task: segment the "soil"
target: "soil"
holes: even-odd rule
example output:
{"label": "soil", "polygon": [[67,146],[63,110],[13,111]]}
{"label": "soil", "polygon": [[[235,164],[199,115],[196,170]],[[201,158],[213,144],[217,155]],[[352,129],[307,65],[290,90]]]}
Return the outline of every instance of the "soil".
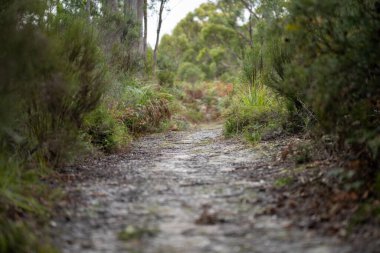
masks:
{"label": "soil", "polygon": [[65,168],[62,173],[69,179],[65,185],[67,196],[59,205],[59,214],[51,222],[57,247],[67,253],[81,252],[86,253],[94,252],[193,253],[201,252],[240,253],[269,253],[273,252],[312,253],[354,252],[356,247],[341,235],[344,231],[339,228],[333,233],[327,233],[328,229],[310,224],[310,208],[301,213],[304,197],[293,198],[289,197],[292,188],[283,180],[289,173],[290,162],[284,159],[284,152],[290,143],[297,141],[297,137],[277,137],[273,140],[263,142],[253,147],[243,143],[236,139],[224,139],[221,125],[207,125],[200,128],[181,132],[171,132],[151,135],[141,138],[134,143],[128,152],[104,157],[93,158],[84,164]]}

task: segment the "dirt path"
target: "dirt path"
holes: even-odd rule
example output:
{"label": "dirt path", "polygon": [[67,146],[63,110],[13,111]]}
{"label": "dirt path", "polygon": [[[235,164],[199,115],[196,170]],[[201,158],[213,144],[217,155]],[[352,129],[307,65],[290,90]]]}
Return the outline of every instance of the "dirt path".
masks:
{"label": "dirt path", "polygon": [[[273,151],[270,152],[263,147],[250,148],[235,140],[224,140],[220,126],[208,126],[198,130],[152,135],[141,139],[134,144],[130,152],[122,157],[116,156],[100,159],[78,169],[73,168],[69,171],[76,179],[67,187],[71,202],[64,210],[65,215],[55,219],[57,243],[63,252],[71,253],[80,252],[121,252],[172,253],[223,252],[227,253],[242,252],[276,252],[309,253],[349,252],[350,248],[341,244],[335,238],[323,238],[309,231],[305,231],[289,226],[289,221],[263,214],[266,199],[271,198],[266,189],[273,183],[273,174],[279,173],[280,167],[263,165],[273,163]],[[279,142],[273,145],[280,147],[283,143]]]}

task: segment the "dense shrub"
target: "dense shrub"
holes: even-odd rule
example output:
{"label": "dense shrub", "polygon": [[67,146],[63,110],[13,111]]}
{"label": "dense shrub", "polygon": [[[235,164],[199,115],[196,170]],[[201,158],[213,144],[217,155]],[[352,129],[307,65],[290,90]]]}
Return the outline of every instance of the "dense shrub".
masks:
{"label": "dense shrub", "polygon": [[0,219],[0,253],[17,252],[30,252],[53,253],[58,253],[58,250],[54,249],[52,246],[42,243],[43,241],[34,234],[30,233],[26,227],[21,223],[13,223],[8,221],[4,219]]}
{"label": "dense shrub", "polygon": [[85,116],[97,106],[105,86],[103,57],[98,46],[97,34],[86,19],[79,17],[73,18],[68,15],[48,15],[46,1],[21,1],[2,1],[0,15],[0,59],[2,63],[0,67],[0,204],[0,252],[28,252],[33,251],[50,252],[47,248],[41,248],[38,239],[27,233],[28,227],[20,217],[42,220],[48,215],[44,208],[52,195],[52,191],[39,181],[41,176],[51,168],[63,162],[76,152],[77,144],[80,140],[80,130]]}
{"label": "dense shrub", "polygon": [[191,83],[195,83],[199,81],[202,81],[205,77],[205,75],[199,67],[192,63],[188,62],[184,62],[179,66],[177,76],[182,80]]}
{"label": "dense shrub", "polygon": [[38,232],[34,237],[30,231],[30,227],[43,227],[33,221],[39,220],[43,224],[48,215],[50,199],[54,194],[41,177],[66,164],[81,153],[82,147],[97,148],[105,152],[112,152],[126,146],[131,138],[129,132],[133,134],[149,131],[155,131],[163,126],[171,115],[169,104],[171,97],[155,87],[146,87],[136,83],[133,78],[138,71],[153,69],[149,64],[143,64],[143,58],[136,48],[140,25],[129,16],[100,10],[97,0],[92,2],[90,13],[85,10],[83,1],[7,0],[0,3],[0,100],[0,252],[51,252],[50,248],[41,246]]}
{"label": "dense shrub", "polygon": [[113,107],[115,117],[127,127],[132,134],[137,134],[145,132],[153,132],[160,129],[160,125],[171,117],[171,112],[169,107],[169,103],[172,98],[171,94],[161,91],[161,87],[149,86],[142,86],[139,84],[132,82],[130,86],[125,87],[120,103]]}
{"label": "dense shrub", "polygon": [[159,85],[163,86],[167,86],[170,87],[174,85],[175,77],[175,73],[168,70],[161,70],[157,72],[157,77]]}
{"label": "dense shrub", "polygon": [[234,96],[231,104],[226,112],[226,121],[224,125],[224,132],[226,136],[238,134],[243,134],[246,139],[254,143],[258,141],[264,136],[276,131],[281,132],[287,116],[287,114],[283,104],[271,91],[266,88],[251,89],[246,85],[242,85]]}
{"label": "dense shrub", "polygon": [[329,134],[336,137],[339,150],[347,150],[351,151],[350,159],[358,159],[369,162],[366,167],[375,167],[379,160],[380,134],[379,125],[380,121],[379,108],[380,89],[379,82],[380,69],[378,60],[380,55],[378,28],[380,24],[379,1],[361,1],[357,0],[341,1],[309,1],[297,0],[292,2],[280,1],[274,5],[270,3],[262,4],[257,10],[264,17],[259,20],[254,35],[255,43],[246,56],[243,71],[246,80],[254,87],[267,86],[286,99],[294,129],[299,130],[309,126],[319,134]]}
{"label": "dense shrub", "polygon": [[379,161],[380,135],[380,116],[379,112],[380,86],[380,68],[379,64],[380,52],[380,35],[378,30],[380,25],[379,1],[365,1],[351,0],[342,2],[335,0],[318,2],[310,1],[296,1],[290,5],[285,34],[289,40],[290,47],[294,49],[291,62],[286,66],[285,82],[284,86],[288,91],[297,90],[303,95],[303,100],[316,116],[320,128],[326,133],[337,135],[339,139],[338,143],[341,148],[350,148],[356,158],[375,161]]}
{"label": "dense shrub", "polygon": [[50,241],[48,238],[43,239],[39,238],[43,233],[44,229],[40,227],[37,231],[31,232],[30,226],[25,223],[25,219],[35,219],[41,222],[46,220],[48,216],[48,212],[47,203],[50,203],[54,195],[51,189],[48,189],[43,185],[39,183],[39,173],[34,170],[25,170],[21,163],[13,161],[9,157],[15,158],[11,154],[5,155],[1,153],[0,162],[0,249],[0,253],[17,252],[24,253],[31,252],[45,252],[43,253],[57,252],[49,245]]}
{"label": "dense shrub", "polygon": [[[39,27],[31,21],[20,28],[17,12],[30,5],[23,5],[21,1],[2,12],[2,20],[9,23],[5,26],[1,26],[0,34],[8,36],[1,40],[3,53],[1,55],[2,66],[0,67],[2,88],[1,100],[10,103],[8,107],[3,106],[19,117],[14,121],[2,121],[7,127],[8,139],[22,140],[22,145],[25,155],[32,155],[54,165],[59,163],[66,156],[67,146],[76,140],[77,133],[83,121],[83,117],[97,106],[105,84],[102,56],[97,45],[96,33],[87,25],[85,20],[55,17],[47,27],[42,23]],[[18,10],[13,12],[14,7]]]}
{"label": "dense shrub", "polygon": [[115,151],[122,148],[126,146],[131,142],[131,138],[126,127],[123,122],[119,122],[109,110],[101,106],[96,110],[89,115],[87,117],[83,128],[87,134],[89,134],[91,143],[96,147],[100,148],[99,149],[108,153]]}

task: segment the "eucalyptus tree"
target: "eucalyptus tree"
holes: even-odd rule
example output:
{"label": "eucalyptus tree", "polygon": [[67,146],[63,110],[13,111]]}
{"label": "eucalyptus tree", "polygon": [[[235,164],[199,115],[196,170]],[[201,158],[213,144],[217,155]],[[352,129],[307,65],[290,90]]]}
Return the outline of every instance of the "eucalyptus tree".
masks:
{"label": "eucalyptus tree", "polygon": [[168,58],[175,65],[174,72],[183,64],[190,66],[188,63],[192,63],[203,72],[206,79],[220,78],[222,76],[228,76],[240,69],[249,41],[249,34],[242,4],[228,4],[221,1],[216,3],[211,2],[203,4],[193,12],[188,14],[175,28],[172,35],[163,37],[160,46],[160,53],[158,59],[160,69],[166,67],[171,63],[166,63]]}

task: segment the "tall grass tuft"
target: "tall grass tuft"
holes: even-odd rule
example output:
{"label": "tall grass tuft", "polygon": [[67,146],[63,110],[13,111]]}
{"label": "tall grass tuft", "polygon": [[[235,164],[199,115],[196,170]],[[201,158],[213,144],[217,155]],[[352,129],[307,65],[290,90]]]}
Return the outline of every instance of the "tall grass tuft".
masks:
{"label": "tall grass tuft", "polygon": [[284,101],[279,98],[269,89],[264,86],[258,87],[252,87],[251,85],[241,84],[237,89],[232,99],[231,104],[225,115],[226,119],[224,126],[224,132],[226,136],[230,136],[238,134],[244,135],[246,139],[254,143],[255,143],[261,140],[262,136],[266,135],[274,131],[282,131],[283,125],[287,116],[287,111],[285,110]]}

